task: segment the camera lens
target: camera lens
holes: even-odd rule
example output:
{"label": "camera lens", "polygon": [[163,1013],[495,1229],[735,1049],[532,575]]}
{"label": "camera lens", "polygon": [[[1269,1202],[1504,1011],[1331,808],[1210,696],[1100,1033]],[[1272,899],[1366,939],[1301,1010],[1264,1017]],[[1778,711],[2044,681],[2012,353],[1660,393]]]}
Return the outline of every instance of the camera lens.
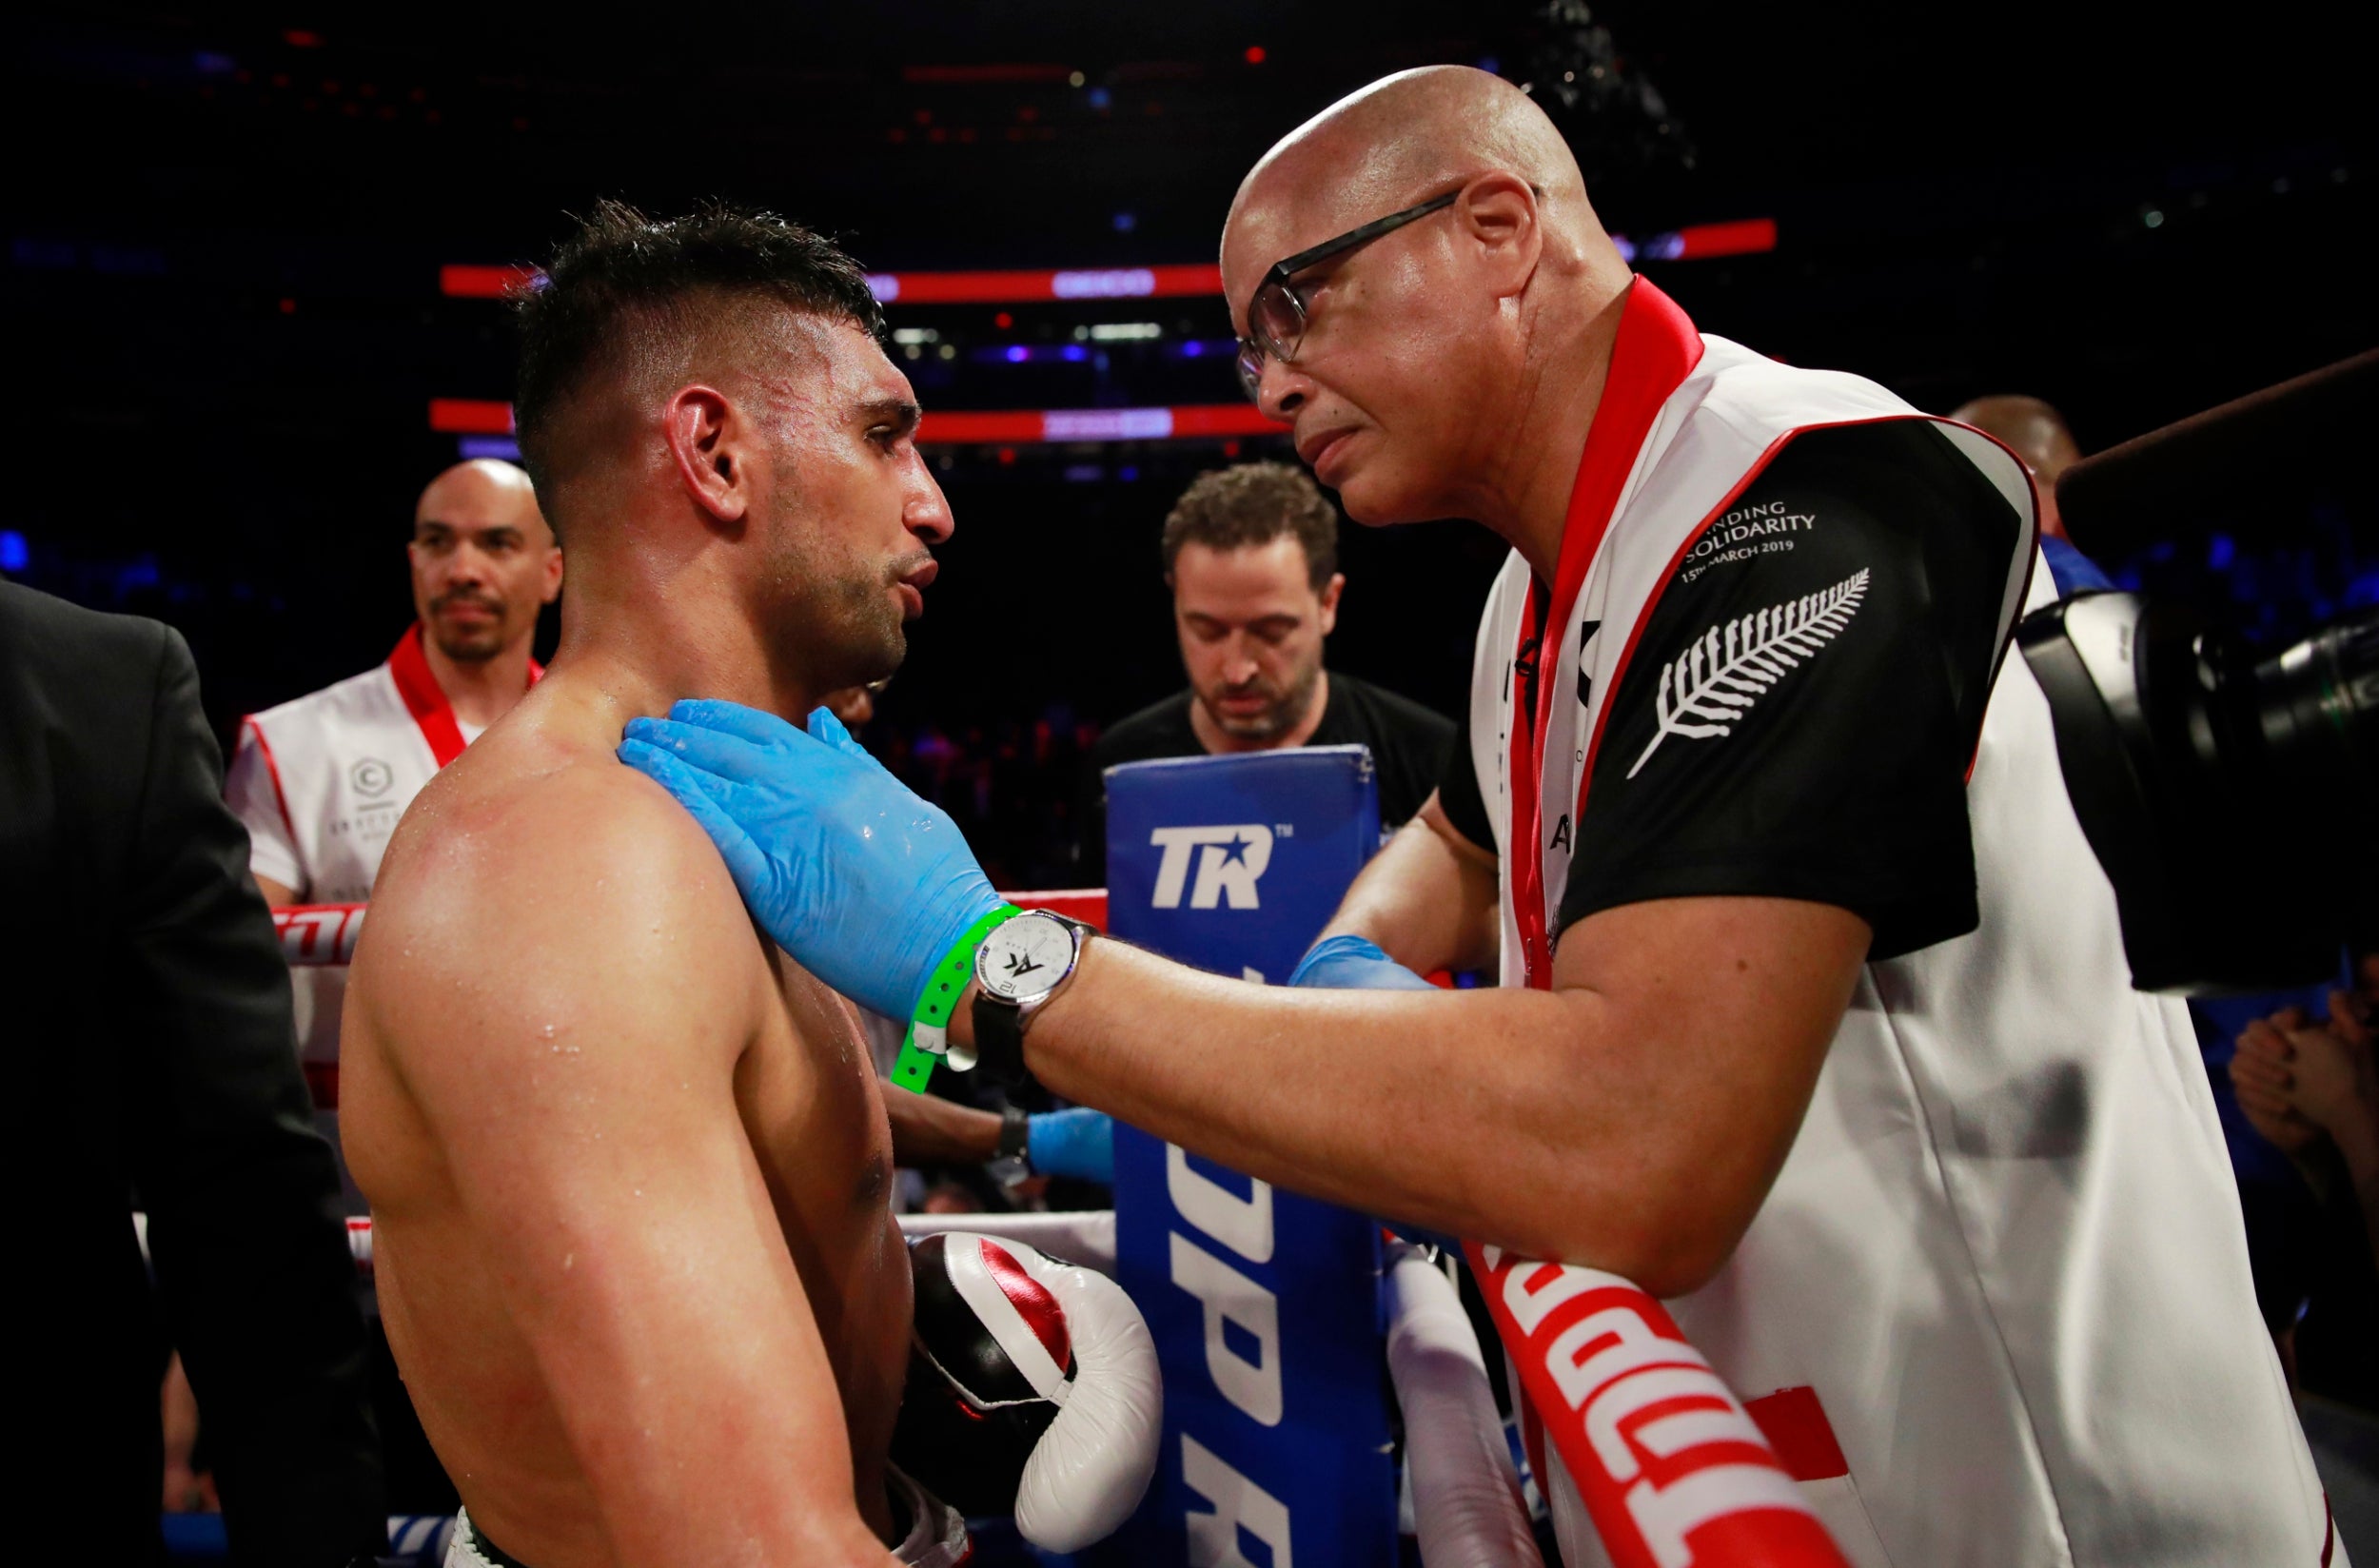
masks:
{"label": "camera lens", "polygon": [[2370,610],[2336,622],[2256,666],[2253,675],[2256,715],[2265,751],[2272,768],[2283,776],[2318,782],[2347,809],[2359,799],[2367,813],[2379,793],[2379,610]]}

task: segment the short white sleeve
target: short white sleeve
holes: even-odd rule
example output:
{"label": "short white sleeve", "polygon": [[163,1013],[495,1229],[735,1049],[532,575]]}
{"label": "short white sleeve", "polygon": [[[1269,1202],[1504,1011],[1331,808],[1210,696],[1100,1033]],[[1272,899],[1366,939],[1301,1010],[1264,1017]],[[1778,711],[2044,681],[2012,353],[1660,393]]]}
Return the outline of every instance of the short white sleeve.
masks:
{"label": "short white sleeve", "polygon": [[246,827],[251,841],[250,865],[252,873],[290,888],[303,899],[307,890],[307,880],[270,760],[253,723],[244,723],[235,754],[226,774],[225,800]]}

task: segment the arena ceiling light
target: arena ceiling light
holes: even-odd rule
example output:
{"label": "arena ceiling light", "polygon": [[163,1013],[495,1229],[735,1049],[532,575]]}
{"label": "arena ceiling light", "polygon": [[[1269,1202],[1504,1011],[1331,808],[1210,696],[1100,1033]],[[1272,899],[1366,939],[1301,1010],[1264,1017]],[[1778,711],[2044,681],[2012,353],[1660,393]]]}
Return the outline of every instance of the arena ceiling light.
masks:
{"label": "arena ceiling light", "polygon": [[1220,267],[1212,263],[1142,267],[1033,270],[877,273],[869,275],[870,287],[884,304],[974,304],[1213,296],[1222,293]]}
{"label": "arena ceiling light", "polygon": [[[887,272],[868,275],[872,292],[885,304],[1007,304],[1219,296],[1223,291],[1219,266],[1210,263],[1109,268]],[[1705,259],[1773,251],[1779,232],[1772,217],[1691,225],[1644,237],[1612,236],[1622,255],[1632,262]],[[539,276],[531,266],[458,265],[441,267],[441,292],[456,298],[502,298]]]}
{"label": "arena ceiling light", "polygon": [[1268,419],[1249,402],[1159,407],[1046,410],[927,412],[920,425],[917,440],[927,445],[987,443],[1021,444],[1209,439],[1284,434],[1287,427]]}
{"label": "arena ceiling light", "polygon": [[[1281,434],[1287,427],[1267,418],[1251,403],[1238,402],[1127,408],[928,411],[916,434],[920,444],[1012,443],[1016,444],[1209,439]],[[514,433],[511,404],[494,400],[433,399],[428,411],[433,431],[471,438],[502,438]]]}

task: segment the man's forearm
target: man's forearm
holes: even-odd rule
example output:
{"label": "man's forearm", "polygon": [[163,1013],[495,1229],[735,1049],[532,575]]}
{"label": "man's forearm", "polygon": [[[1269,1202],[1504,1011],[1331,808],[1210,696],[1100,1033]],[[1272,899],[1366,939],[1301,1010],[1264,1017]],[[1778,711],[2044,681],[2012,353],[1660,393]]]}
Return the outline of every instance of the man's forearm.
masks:
{"label": "man's forearm", "polygon": [[1076,979],[1034,1024],[1027,1039],[1029,1066],[1049,1088],[1236,1169],[1311,1196],[1541,1254],[1577,1250],[1634,1254],[1620,1227],[1575,1229],[1574,1221],[1613,1211],[1594,1166],[1574,1152],[1594,1134],[1575,1125],[1576,1095],[1546,1093],[1546,1080],[1560,1073],[1547,1042],[1574,1034],[1595,997],[1530,991],[1444,993],[1285,990],[1214,978],[1115,943],[1091,943]]}
{"label": "man's forearm", "polygon": [[1432,799],[1421,814],[1398,833],[1364,869],[1323,934],[1353,934],[1367,938],[1403,965],[1424,973],[1440,969],[1485,969],[1495,963],[1497,878],[1492,862],[1458,845]]}
{"label": "man's forearm", "polygon": [[[1694,1031],[1666,1038],[1593,989],[1450,992],[1294,991],[1218,979],[1112,942],[1092,942],[1073,982],[1035,1021],[1027,1039],[1028,1065],[1049,1088],[1256,1177],[1317,1197],[1524,1251],[1610,1268],[1657,1290],[1690,1287],[1724,1258],[1772,1180],[1782,1154],[1772,1137],[1734,1137],[1723,1102],[1745,1089],[1729,1061],[1709,1050],[1713,1037]],[[1788,1127],[1797,1126],[1816,1069],[1751,1088]],[[1821,1055],[1828,1024],[1815,1041],[1774,1053]],[[964,1007],[955,1020],[963,1042],[971,1036]],[[1746,986],[1747,1010],[1766,1000]]]}
{"label": "man's forearm", "polygon": [[997,1158],[1002,1118],[995,1113],[961,1106],[931,1095],[914,1093],[887,1087],[884,1095],[896,1164],[905,1167],[928,1164],[981,1164]]}

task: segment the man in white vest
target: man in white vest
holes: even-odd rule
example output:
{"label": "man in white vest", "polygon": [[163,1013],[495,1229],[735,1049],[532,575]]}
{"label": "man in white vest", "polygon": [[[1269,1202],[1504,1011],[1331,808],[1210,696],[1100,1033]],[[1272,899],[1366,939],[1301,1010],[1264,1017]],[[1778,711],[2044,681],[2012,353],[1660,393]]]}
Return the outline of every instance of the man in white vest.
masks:
{"label": "man in white vest", "polygon": [[[249,829],[251,872],[270,905],[365,902],[390,833],[414,796],[441,769],[521,698],[541,672],[530,655],[539,611],[560,594],[563,560],[524,471],[509,462],[482,459],[460,463],[437,475],[418,500],[408,556],[416,617],[385,661],[352,677],[245,718],[226,782],[226,798]],[[314,969],[297,975],[300,1030],[309,1064],[334,1063],[344,970]]]}
{"label": "man in white vest", "polygon": [[[999,909],[954,833],[814,717],[809,732],[718,703],[631,725],[624,751],[704,822],[771,934],[831,983],[969,1050],[1255,1177],[1485,1245],[1626,1277],[1651,1292],[1754,1413],[1841,1553],[1858,1565],[2303,1565],[2345,1560],[2251,1292],[2238,1203],[2191,1029],[2178,1004],[2131,990],[2114,898],[2067,802],[2043,695],[2007,645],[2015,617],[2049,596],[2023,466],[1996,443],[1849,375],[1794,369],[1701,331],[1616,253],[1557,131],[1519,90],[1450,67],[1388,77],[1292,132],[1246,179],[1226,226],[1222,262],[1248,389],[1360,522],[1474,518],[1513,545],[1480,629],[1464,751],[1435,800],[1369,866],[1296,976],[1301,991],[1229,982]],[[1583,1427],[1635,1504],[1667,1505],[1661,1465],[1745,1435],[1737,1416],[1700,1404],[1669,1421],[1643,1383]],[[1551,1381],[1580,1390],[1651,1341],[1583,1322]],[[1598,1561],[1565,1474],[1549,1487],[1569,1560]],[[1430,993],[1407,970],[1496,965],[1500,989]],[[1561,1291],[1537,1271],[1490,1289],[1525,1323]],[[1688,1520],[1658,1558],[1699,1561]]]}

